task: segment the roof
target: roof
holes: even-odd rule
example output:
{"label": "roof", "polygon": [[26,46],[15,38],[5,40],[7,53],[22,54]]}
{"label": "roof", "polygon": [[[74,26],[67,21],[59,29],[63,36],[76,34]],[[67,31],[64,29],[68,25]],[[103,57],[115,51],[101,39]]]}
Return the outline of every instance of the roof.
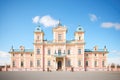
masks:
{"label": "roof", "polygon": [[[85,52],[96,52],[92,49],[85,49]],[[104,49],[99,49],[95,51],[100,52],[109,52],[104,50]]]}
{"label": "roof", "polygon": [[[33,52],[33,49],[24,49],[24,52]],[[13,52],[23,52],[19,49],[13,49]]]}
{"label": "roof", "polygon": [[35,28],[35,32],[42,32],[42,28],[41,30],[40,26],[39,26]]}
{"label": "roof", "polygon": [[80,25],[79,24],[76,31],[79,32],[84,32],[84,30],[82,26]]}

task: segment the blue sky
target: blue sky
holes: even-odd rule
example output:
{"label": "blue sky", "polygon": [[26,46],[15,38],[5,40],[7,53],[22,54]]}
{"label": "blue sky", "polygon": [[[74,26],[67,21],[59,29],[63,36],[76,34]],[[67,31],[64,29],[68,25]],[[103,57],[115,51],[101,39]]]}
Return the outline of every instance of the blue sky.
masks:
{"label": "blue sky", "polygon": [[[20,45],[24,45],[26,49],[27,48],[33,48],[33,32],[38,23],[33,21],[37,15],[39,18],[39,20],[46,17],[46,16],[53,20],[53,23],[57,22],[60,18],[61,24],[67,26],[68,30],[67,37],[68,40],[74,39],[74,33],[79,24],[82,25],[85,31],[85,40],[86,44],[85,48],[92,49],[97,44],[99,48],[103,48],[106,45],[110,53],[109,54],[109,60],[117,63],[120,59],[120,36],[119,38],[120,32],[120,7],[119,5],[120,1],[118,0],[0,0],[0,50],[2,55],[2,52],[8,52],[13,44],[14,49],[15,48],[19,48]],[[45,39],[52,40],[52,26],[48,24],[48,27],[43,25],[48,23],[44,22],[40,22],[41,27],[43,30],[45,34]],[[0,60],[8,60],[5,55],[2,57],[1,55]]]}

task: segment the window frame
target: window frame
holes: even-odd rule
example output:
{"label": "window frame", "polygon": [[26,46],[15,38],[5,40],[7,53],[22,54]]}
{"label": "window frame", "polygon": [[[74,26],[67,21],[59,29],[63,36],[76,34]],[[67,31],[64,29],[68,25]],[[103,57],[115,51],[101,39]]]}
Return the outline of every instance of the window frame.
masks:
{"label": "window frame", "polygon": [[41,66],[40,65],[40,61],[41,60],[37,59],[37,67]]}
{"label": "window frame", "polygon": [[82,50],[80,49],[78,49],[78,54],[81,54],[82,52]]}
{"label": "window frame", "polygon": [[98,62],[96,61],[94,61],[94,67],[97,67]]}
{"label": "window frame", "polygon": [[33,61],[30,61],[30,67],[33,67]]}
{"label": "window frame", "polygon": [[81,60],[78,60],[78,66],[81,66]]}
{"label": "window frame", "polygon": [[58,41],[61,41],[62,39],[62,34],[58,34]]}
{"label": "window frame", "polygon": [[71,60],[69,60],[71,59],[67,60],[67,67],[71,67]]}
{"label": "window frame", "polygon": [[61,49],[58,50],[58,55],[61,55]]}
{"label": "window frame", "polygon": [[72,54],[71,53],[70,49],[68,49],[68,55]]}
{"label": "window frame", "polygon": [[50,55],[51,54],[51,50],[49,48],[48,50],[48,55]]}
{"label": "window frame", "polygon": [[13,67],[15,67],[15,61],[13,61],[12,64]]}
{"label": "window frame", "polygon": [[52,61],[48,60],[48,66],[51,66],[51,62]]}
{"label": "window frame", "polygon": [[102,67],[105,67],[105,61],[102,61]]}
{"label": "window frame", "polygon": [[37,55],[41,54],[40,53],[40,49],[38,47],[37,49]]}
{"label": "window frame", "polygon": [[85,64],[86,66],[87,68],[89,66],[89,62],[87,60]]}
{"label": "window frame", "polygon": [[24,61],[21,61],[21,67],[24,67]]}

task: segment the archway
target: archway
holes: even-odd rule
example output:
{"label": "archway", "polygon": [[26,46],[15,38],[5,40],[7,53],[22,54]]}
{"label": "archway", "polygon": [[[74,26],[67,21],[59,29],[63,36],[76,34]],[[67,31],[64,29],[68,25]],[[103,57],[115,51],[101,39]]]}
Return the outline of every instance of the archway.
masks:
{"label": "archway", "polygon": [[58,61],[57,66],[58,70],[61,70],[62,68],[62,61]]}

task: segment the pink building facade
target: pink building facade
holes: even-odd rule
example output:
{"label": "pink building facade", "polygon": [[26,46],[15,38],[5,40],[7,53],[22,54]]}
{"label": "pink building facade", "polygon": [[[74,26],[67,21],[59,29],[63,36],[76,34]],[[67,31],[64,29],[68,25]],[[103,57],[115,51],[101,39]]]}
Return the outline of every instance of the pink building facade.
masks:
{"label": "pink building facade", "polygon": [[[10,51],[11,57],[11,61],[10,70],[13,71],[46,71],[48,70],[55,71],[59,70],[64,71],[70,71],[71,69],[75,71],[107,71],[107,56],[108,52],[105,46],[103,49],[98,49],[98,48],[96,45],[92,50],[88,49],[85,49],[84,31],[82,27],[80,26],[78,26],[78,27],[74,33],[74,39],[72,40],[67,40],[66,38],[67,28],[63,26],[59,23],[56,27],[54,27],[52,31],[53,33],[53,39],[52,41],[46,40],[44,40],[44,33],[42,29],[39,26],[35,29],[34,34],[34,44],[33,42],[34,49],[27,49],[23,46],[19,46],[21,47],[19,49],[15,49],[12,47]],[[45,34],[48,35],[50,34]]]}

